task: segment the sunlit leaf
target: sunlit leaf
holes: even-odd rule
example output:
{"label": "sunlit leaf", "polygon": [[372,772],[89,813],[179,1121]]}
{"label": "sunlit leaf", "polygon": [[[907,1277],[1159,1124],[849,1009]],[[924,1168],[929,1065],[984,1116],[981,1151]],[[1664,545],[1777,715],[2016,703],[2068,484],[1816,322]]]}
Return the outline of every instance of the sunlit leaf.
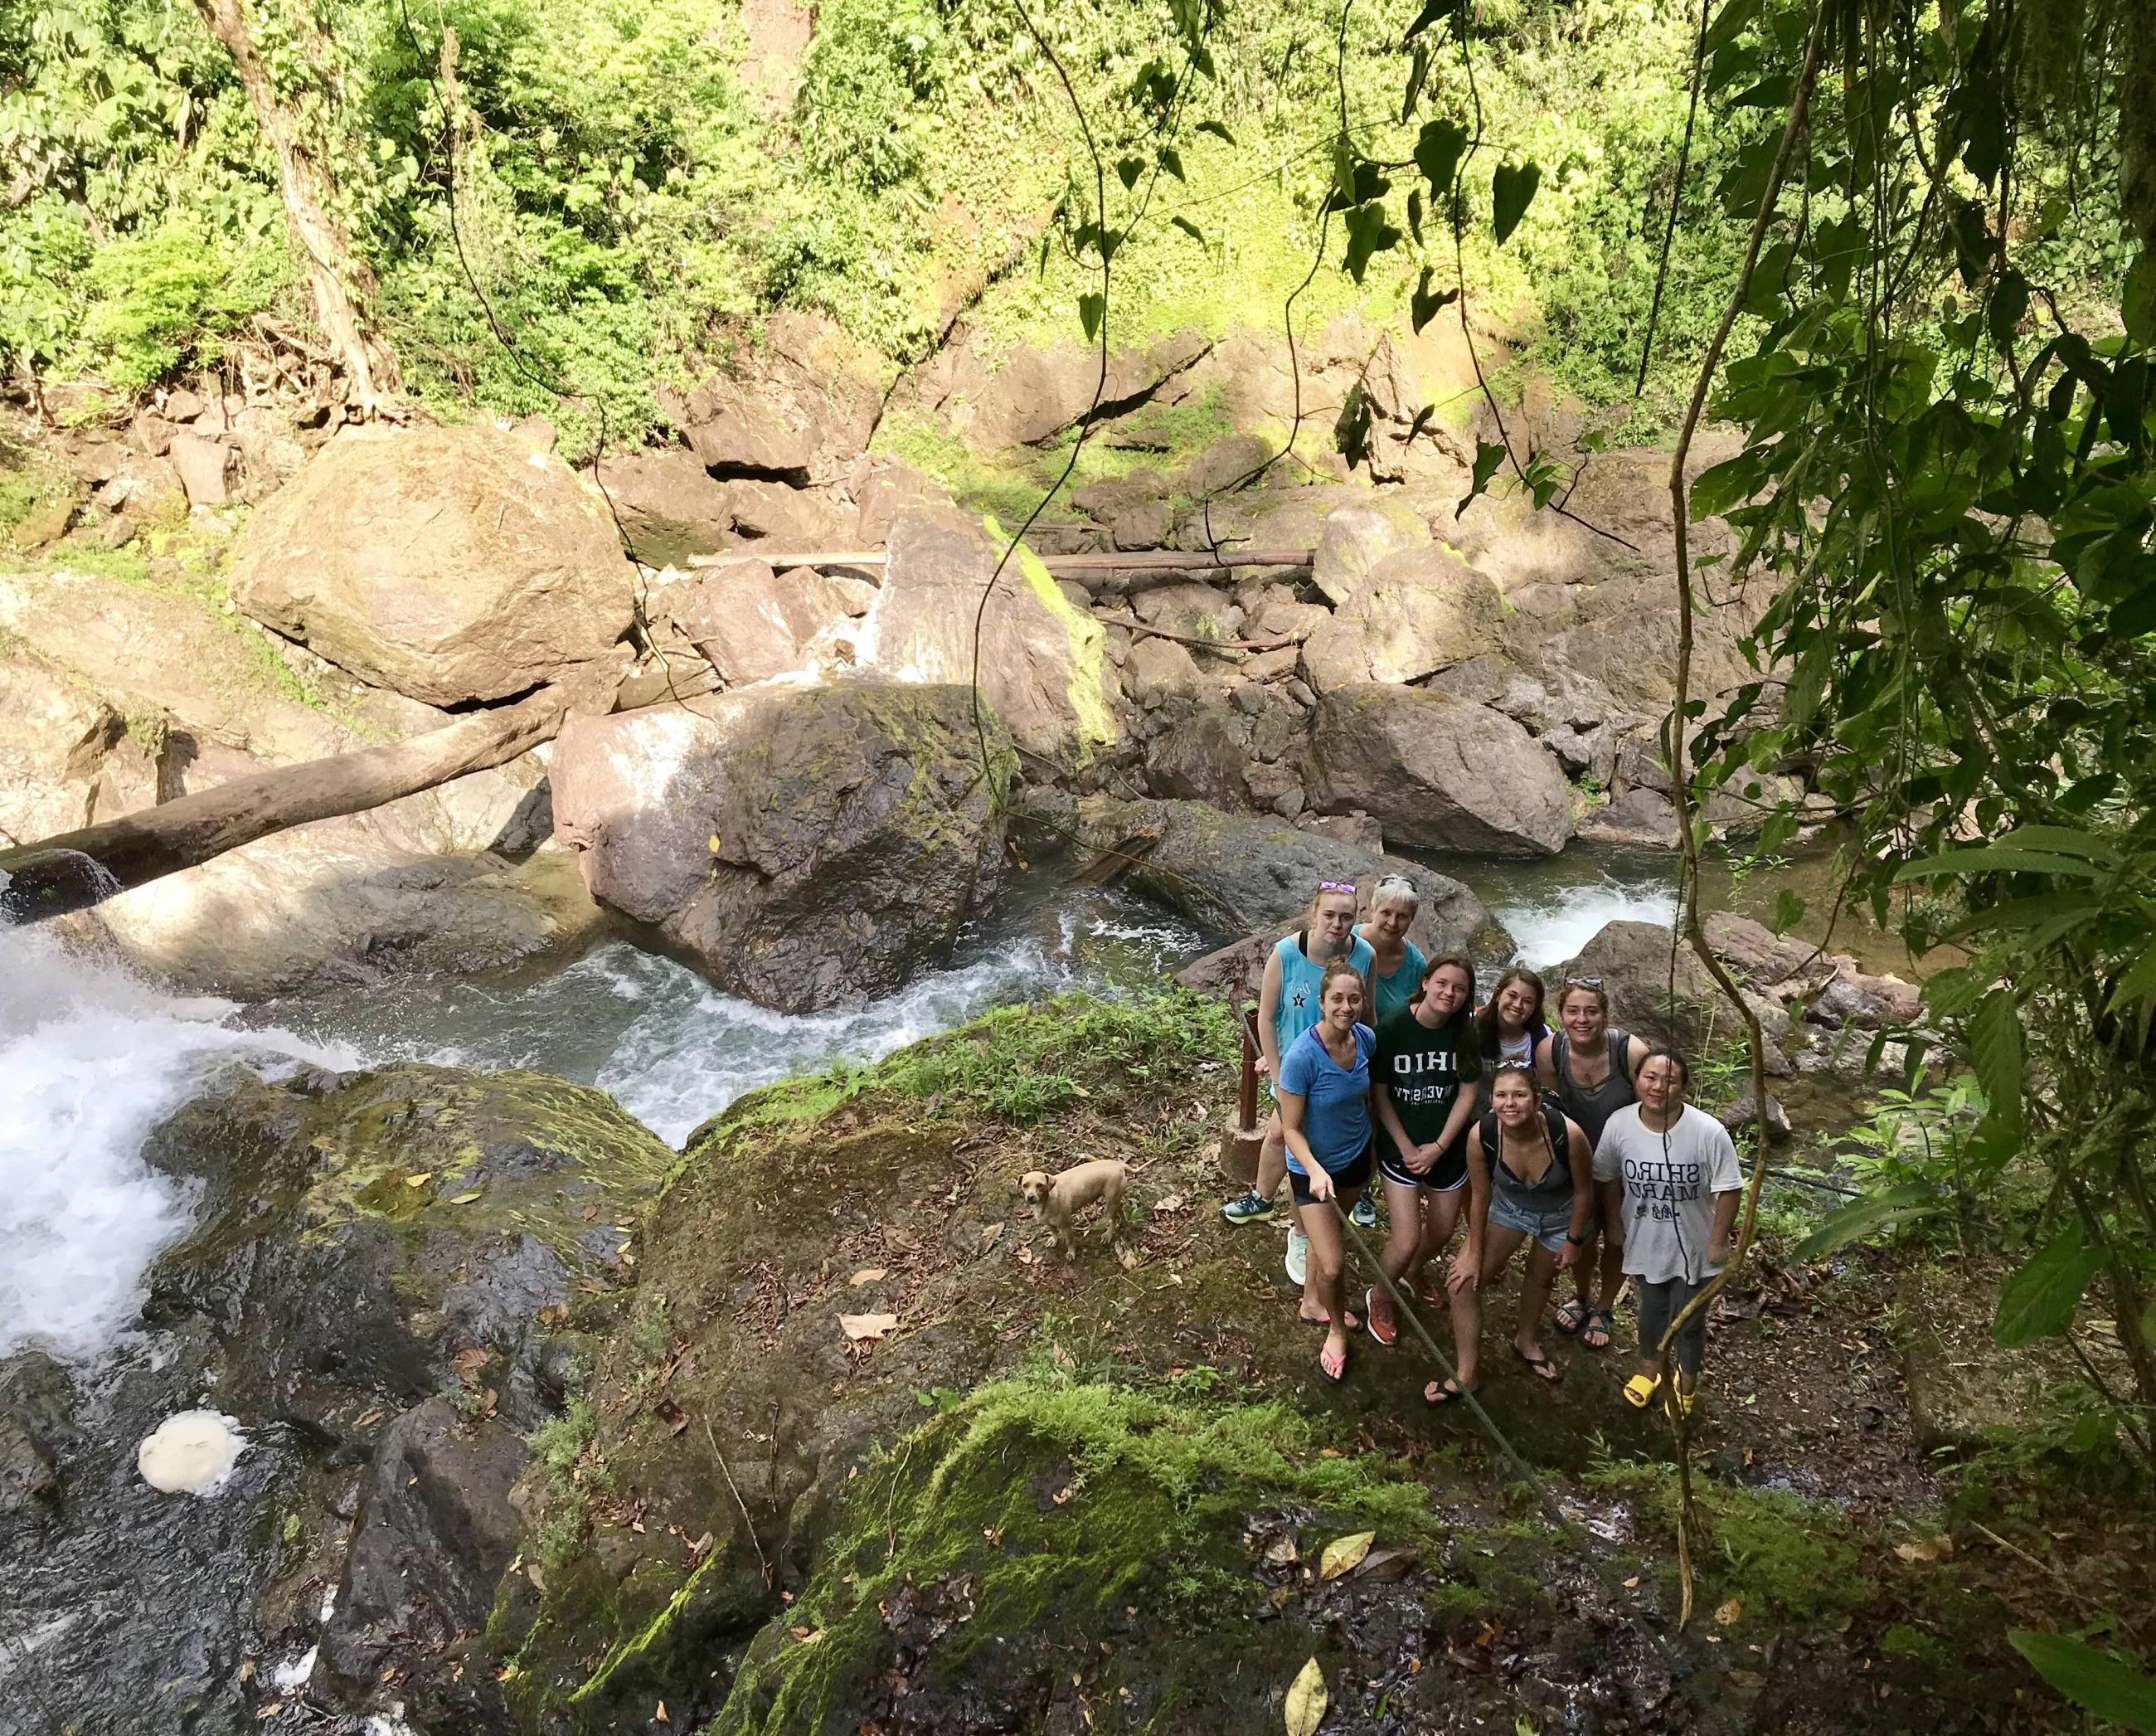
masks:
{"label": "sunlit leaf", "polygon": [[1492,218],[1496,239],[1501,245],[1513,232],[1532,202],[1540,182],[1542,172],[1538,164],[1530,162],[1522,165],[1500,164],[1494,172],[1492,184]]}
{"label": "sunlit leaf", "polygon": [[1198,123],[1196,131],[1215,136],[1231,146],[1235,146],[1236,141],[1230,130],[1221,121],[1215,120],[1206,120]]}
{"label": "sunlit leaf", "polygon": [[1086,337],[1090,342],[1100,330],[1106,307],[1106,295],[1098,292],[1088,292],[1079,297],[1079,311]]}
{"label": "sunlit leaf", "polygon": [[1455,518],[1462,515],[1471,502],[1485,491],[1507,456],[1507,449],[1501,444],[1479,440],[1469,490],[1462,497],[1455,510]]}
{"label": "sunlit leaf", "polygon": [[1329,1581],[1353,1569],[1363,1561],[1374,1541],[1374,1533],[1365,1531],[1337,1538],[1325,1547],[1321,1557],[1319,1578],[1322,1581]]}
{"label": "sunlit leaf", "polygon": [[1163,145],[1156,153],[1156,160],[1159,167],[1180,182],[1186,179],[1183,163],[1178,152],[1173,146]]}
{"label": "sunlit leaf", "polygon": [[1296,1677],[1287,1690],[1284,1703],[1284,1717],[1286,1736],[1315,1736],[1329,1705],[1329,1692],[1318,1662],[1313,1655]]}

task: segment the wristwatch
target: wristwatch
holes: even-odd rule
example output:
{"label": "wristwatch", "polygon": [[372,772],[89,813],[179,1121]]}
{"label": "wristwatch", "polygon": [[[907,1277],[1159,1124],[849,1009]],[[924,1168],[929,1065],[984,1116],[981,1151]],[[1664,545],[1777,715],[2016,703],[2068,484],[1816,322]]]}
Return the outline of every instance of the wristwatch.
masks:
{"label": "wristwatch", "polygon": [[1576,1246],[1585,1246],[1589,1238],[1583,1235],[1577,1235],[1568,1233],[1566,1240],[1570,1244]]}

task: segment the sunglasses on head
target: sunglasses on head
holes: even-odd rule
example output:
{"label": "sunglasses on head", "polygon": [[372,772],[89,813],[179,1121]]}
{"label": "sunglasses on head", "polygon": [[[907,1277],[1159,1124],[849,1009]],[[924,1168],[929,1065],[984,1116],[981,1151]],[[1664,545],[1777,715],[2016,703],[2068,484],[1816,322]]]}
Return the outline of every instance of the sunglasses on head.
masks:
{"label": "sunglasses on head", "polygon": [[1598,989],[1603,987],[1603,979],[1599,976],[1573,976],[1566,978],[1563,986],[1567,989],[1575,987]]}
{"label": "sunglasses on head", "polygon": [[1317,884],[1320,893],[1337,892],[1353,894],[1357,889],[1354,882],[1327,880],[1322,880]]}

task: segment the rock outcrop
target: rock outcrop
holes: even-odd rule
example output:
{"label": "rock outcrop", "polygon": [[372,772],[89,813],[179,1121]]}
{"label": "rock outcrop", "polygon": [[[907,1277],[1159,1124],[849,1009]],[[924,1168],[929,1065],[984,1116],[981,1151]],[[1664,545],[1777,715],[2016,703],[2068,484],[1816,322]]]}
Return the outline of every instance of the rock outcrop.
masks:
{"label": "rock outcrop", "polygon": [[1552,854],[1562,848],[1572,830],[1570,791],[1560,765],[1523,727],[1490,708],[1419,689],[1366,684],[1342,688],[1320,699],[1305,751],[1306,778],[1313,806],[1327,811],[1363,810],[1378,821],[1387,838],[1432,850],[1509,855]]}
{"label": "rock outcrop", "polygon": [[246,532],[230,581],[234,599],[253,617],[364,679],[430,704],[449,706],[506,698],[544,683],[604,679],[614,646],[630,625],[633,577],[602,499],[558,460],[483,425],[462,428],[358,429],[340,434],[261,511]]}
{"label": "rock outcrop", "polygon": [[859,1005],[899,986],[916,967],[947,958],[963,920],[993,881],[1003,833],[991,800],[995,783],[1009,775],[1009,740],[991,713],[985,716],[991,764],[983,768],[968,689],[859,681],[829,687],[751,689],[614,716],[572,718],[557,743],[552,769],[556,835],[577,851],[587,886],[601,902],[660,928],[723,988],[766,1006],[797,1013]]}
{"label": "rock outcrop", "polygon": [[1001,543],[980,521],[955,511],[902,511],[891,526],[882,589],[862,623],[855,656],[859,666],[900,681],[966,684],[975,672],[974,634],[977,614],[980,619],[978,676],[982,693],[1020,747],[1062,766],[1081,764],[1121,736],[1109,702],[1112,690],[1101,625],[1073,606],[1039,562],[1023,549],[1005,564],[982,614],[983,599],[1001,552]]}

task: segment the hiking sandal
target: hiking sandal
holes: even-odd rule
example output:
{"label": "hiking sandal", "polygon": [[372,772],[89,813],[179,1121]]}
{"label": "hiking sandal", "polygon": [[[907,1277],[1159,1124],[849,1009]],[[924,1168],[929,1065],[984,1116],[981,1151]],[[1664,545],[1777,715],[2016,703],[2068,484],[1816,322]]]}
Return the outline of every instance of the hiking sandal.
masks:
{"label": "hiking sandal", "polygon": [[1580,1333],[1592,1316],[1592,1311],[1576,1297],[1568,1300],[1559,1308],[1553,1322],[1557,1330],[1567,1336],[1575,1336]]}
{"label": "hiking sandal", "polygon": [[[1586,1312],[1585,1321],[1579,1335],[1582,1344],[1589,1349],[1597,1351],[1607,1348],[1611,1342],[1613,1324],[1611,1311],[1599,1307],[1591,1307]],[[1600,1336],[1599,1342],[1596,1342],[1594,1335],[1599,1333]]]}

